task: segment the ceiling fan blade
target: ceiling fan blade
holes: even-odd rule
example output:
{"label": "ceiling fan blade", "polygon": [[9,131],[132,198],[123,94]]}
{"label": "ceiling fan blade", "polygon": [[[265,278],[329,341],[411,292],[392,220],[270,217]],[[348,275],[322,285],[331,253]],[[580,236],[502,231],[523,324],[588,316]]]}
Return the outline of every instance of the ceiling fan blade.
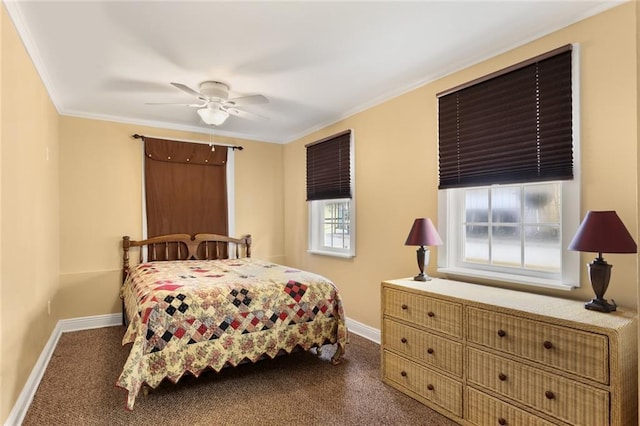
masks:
{"label": "ceiling fan blade", "polygon": [[225,109],[230,115],[237,116],[243,118],[255,118],[267,121],[269,118],[265,116],[251,112],[243,110],[233,107],[225,108]]}
{"label": "ceiling fan blade", "polygon": [[239,106],[252,105],[269,103],[269,100],[265,96],[261,95],[252,95],[230,99],[224,103],[228,104],[231,107]]}
{"label": "ceiling fan blade", "polygon": [[171,105],[178,106],[197,107],[201,108],[207,106],[206,102],[202,104],[196,104],[176,103],[162,103],[146,102],[145,105]]}
{"label": "ceiling fan blade", "polygon": [[170,84],[179,89],[189,94],[197,97],[203,100],[207,100],[206,99],[203,95],[187,86],[183,84],[179,83],[171,82]]}

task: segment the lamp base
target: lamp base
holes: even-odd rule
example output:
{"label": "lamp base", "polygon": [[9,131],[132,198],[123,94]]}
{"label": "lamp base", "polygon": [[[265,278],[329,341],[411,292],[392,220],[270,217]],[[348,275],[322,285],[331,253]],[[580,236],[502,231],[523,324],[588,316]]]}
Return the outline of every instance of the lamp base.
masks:
{"label": "lamp base", "polygon": [[420,281],[422,282],[432,280],[428,275],[424,273],[425,263],[428,264],[429,260],[429,250],[422,246],[417,249],[417,260],[420,272],[419,274],[414,277],[414,281]]}
{"label": "lamp base", "polygon": [[425,282],[426,281],[430,281],[432,278],[429,276],[423,273],[420,273],[414,277],[414,280],[417,281]]}
{"label": "lamp base", "polygon": [[594,298],[589,302],[584,304],[586,309],[609,313],[617,310],[617,306],[612,299],[613,304],[604,299]]}
{"label": "lamp base", "polygon": [[604,295],[607,289],[610,280],[612,265],[608,264],[600,255],[590,263],[588,264],[589,278],[596,297],[584,305],[586,309],[607,313],[615,311],[617,307],[615,303],[611,304],[604,299]]}

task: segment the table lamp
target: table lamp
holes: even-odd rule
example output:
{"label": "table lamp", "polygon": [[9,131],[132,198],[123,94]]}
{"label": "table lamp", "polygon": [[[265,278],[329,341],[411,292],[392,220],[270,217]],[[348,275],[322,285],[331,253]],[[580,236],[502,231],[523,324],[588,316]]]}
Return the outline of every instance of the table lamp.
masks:
{"label": "table lamp", "polygon": [[429,251],[423,246],[438,246],[443,244],[443,243],[435,227],[429,218],[416,218],[404,245],[421,246],[417,251],[417,260],[420,272],[419,274],[414,277],[414,281],[427,281],[432,279],[428,275],[424,273],[425,259],[428,265],[428,258]]}
{"label": "table lamp", "polygon": [[585,252],[595,252],[599,254],[592,262],[588,264],[589,278],[596,297],[584,305],[586,309],[608,313],[616,310],[617,306],[613,300],[610,304],[604,297],[610,279],[612,266],[603,259],[602,253],[637,253],[637,245],[621,220],[615,211],[589,211],[586,215],[568,248],[569,250]]}

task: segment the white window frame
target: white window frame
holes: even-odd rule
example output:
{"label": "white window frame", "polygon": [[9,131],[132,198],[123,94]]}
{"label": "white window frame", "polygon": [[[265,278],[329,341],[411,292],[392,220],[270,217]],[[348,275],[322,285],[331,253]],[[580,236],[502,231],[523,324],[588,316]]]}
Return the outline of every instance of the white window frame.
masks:
{"label": "white window frame", "polygon": [[[351,192],[351,198],[308,201],[308,253],[322,255],[346,258],[352,258],[356,256],[356,216],[355,189],[354,132],[355,131],[351,130],[350,137],[350,170]],[[324,208],[327,203],[332,203],[335,202],[348,202],[350,211],[350,232],[349,236],[350,240],[349,249],[345,249],[327,246],[324,243],[324,235],[323,228],[325,219],[324,214]]]}
{"label": "white window frame", "polygon": [[438,230],[445,245],[438,248],[438,272],[457,277],[488,280],[518,285],[550,288],[562,290],[570,290],[580,287],[580,253],[567,249],[580,223],[580,203],[581,181],[580,158],[580,116],[579,45],[573,43],[572,56],[572,89],[573,179],[561,182],[562,209],[561,222],[561,245],[562,249],[561,272],[555,277],[550,279],[546,273],[535,273],[532,269],[520,274],[508,268],[480,266],[475,268],[462,261],[462,227],[464,202],[459,195],[465,192],[454,189],[438,190]]}
{"label": "white window frame", "polygon": [[[316,254],[344,257],[350,258],[355,256],[355,229],[353,205],[352,199],[333,199],[329,200],[315,200],[309,202],[309,247],[308,252]],[[350,220],[349,247],[348,249],[329,246],[324,243],[325,206],[332,203],[345,203],[349,204],[350,214]]]}
{"label": "white window frame", "polygon": [[438,251],[438,272],[458,276],[542,287],[570,290],[580,286],[580,253],[566,249],[579,225],[579,183],[575,180],[560,182],[562,202],[561,209],[561,257],[560,261],[561,271],[557,274],[529,269],[512,268],[485,264],[476,265],[463,261],[464,243],[464,203],[465,189],[474,189],[467,188],[440,190],[438,195],[439,207],[438,219],[439,231],[445,243]]}

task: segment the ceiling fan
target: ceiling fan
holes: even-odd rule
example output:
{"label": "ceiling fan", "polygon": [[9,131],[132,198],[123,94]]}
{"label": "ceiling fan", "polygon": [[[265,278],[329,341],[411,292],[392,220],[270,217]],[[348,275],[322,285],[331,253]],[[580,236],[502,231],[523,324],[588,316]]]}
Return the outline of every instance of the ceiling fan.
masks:
{"label": "ceiling fan", "polygon": [[253,95],[234,98],[229,99],[230,85],[217,81],[205,81],[199,84],[199,92],[183,84],[172,82],[170,84],[179,89],[189,94],[198,98],[201,102],[196,104],[164,103],[146,103],[152,105],[178,105],[199,108],[197,112],[203,121],[207,124],[213,126],[219,126],[225,122],[229,115],[240,116],[247,114],[251,114],[239,108],[248,105],[252,105],[268,103],[269,101],[264,95]]}

